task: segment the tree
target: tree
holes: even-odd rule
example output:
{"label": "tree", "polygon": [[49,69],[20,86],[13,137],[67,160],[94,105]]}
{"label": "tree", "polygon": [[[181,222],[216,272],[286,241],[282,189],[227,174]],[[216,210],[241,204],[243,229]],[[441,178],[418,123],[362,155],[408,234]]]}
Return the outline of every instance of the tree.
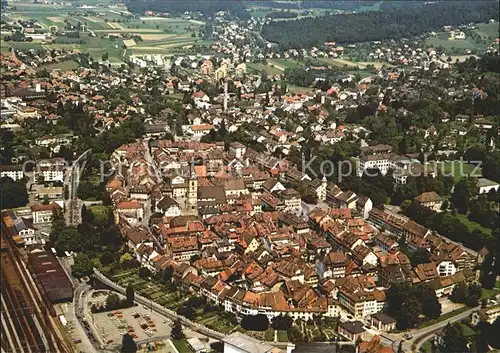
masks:
{"label": "tree", "polygon": [[171,282],[174,271],[174,269],[172,266],[168,266],[162,271],[162,275],[161,278],[164,283],[168,283]]}
{"label": "tree", "polygon": [[29,202],[28,195],[25,184],[22,181],[16,182],[10,178],[6,177],[2,177],[0,184],[1,194],[0,192],[1,200],[1,207],[6,209],[11,208],[23,207]]}
{"label": "tree", "polygon": [[451,325],[449,324],[444,328],[443,344],[439,347],[439,351],[443,353],[470,352],[467,346],[468,340],[464,335],[461,329],[460,325],[456,324]]}
{"label": "tree", "polygon": [[122,346],[120,352],[123,353],[134,353],[138,351],[137,345],[133,338],[130,334],[127,333],[123,335],[122,342]]}
{"label": "tree", "polygon": [[441,306],[436,295],[435,291],[427,286],[421,285],[415,288],[414,292],[419,300],[422,306],[422,314],[426,316],[426,317],[430,319],[434,319],[438,318],[441,314]]}
{"label": "tree", "polygon": [[452,196],[452,201],[453,207],[457,209],[461,213],[465,213],[469,210],[471,199],[475,196],[476,192],[476,188],[474,179],[469,178],[465,178],[455,185],[454,192]]}
{"label": "tree", "polygon": [[60,230],[54,230],[50,235],[51,239],[54,243],[54,247],[58,254],[75,251],[76,252],[80,252],[84,250],[84,241],[83,237],[77,229],[73,227],[66,227]]}
{"label": "tree", "polygon": [[110,293],[106,299],[106,306],[108,309],[113,310],[118,308],[120,304],[120,299],[118,295],[114,293]]}
{"label": "tree", "polygon": [[402,330],[415,327],[419,320],[419,316],[422,312],[422,305],[418,299],[418,298],[411,294],[403,303],[401,307],[401,310],[395,318],[397,320],[396,324],[398,328]]}
{"label": "tree", "polygon": [[466,283],[465,282],[461,282],[455,286],[450,296],[450,300],[453,302],[458,303],[465,303],[466,300],[469,294],[468,287]]}
{"label": "tree", "polygon": [[242,327],[247,330],[256,331],[266,331],[269,326],[269,322],[268,317],[262,314],[257,314],[259,315],[244,315],[241,321],[241,327]]}
{"label": "tree", "polygon": [[176,340],[180,340],[184,338],[185,338],[185,334],[184,334],[182,326],[180,321],[178,320],[177,319],[174,323],[173,327],[172,325],[171,335],[172,339]]}
{"label": "tree", "polygon": [[423,312],[422,305],[413,288],[409,285],[405,283],[398,283],[392,285],[386,293],[387,313],[397,320],[397,328],[401,330],[414,327],[418,321],[418,317]]}
{"label": "tree", "polygon": [[135,295],[133,286],[131,282],[130,281],[126,289],[126,295],[127,301],[131,306],[134,302]]}
{"label": "tree", "polygon": [[421,264],[429,263],[430,261],[430,252],[425,248],[418,248],[418,249],[414,251],[411,255],[410,259],[413,266],[415,266]]}
{"label": "tree", "polygon": [[183,305],[177,310],[177,314],[187,318],[191,320],[194,319],[195,315],[195,313],[193,307],[188,305]]}
{"label": "tree", "polygon": [[138,273],[139,277],[143,279],[147,279],[146,278],[151,276],[151,271],[146,267],[140,267]]}
{"label": "tree", "polygon": [[105,266],[110,264],[114,262],[115,256],[115,255],[109,252],[104,252],[100,257],[100,263]]}
{"label": "tree", "polygon": [[90,276],[93,272],[93,265],[89,258],[87,254],[81,253],[79,253],[75,256],[74,263],[71,267],[72,276],[73,276],[78,279],[86,276]]}
{"label": "tree", "polygon": [[272,321],[272,325],[273,329],[278,330],[289,330],[293,324],[293,320],[290,316],[286,315],[280,315],[275,317],[274,317]]}
{"label": "tree", "polygon": [[489,323],[485,321],[480,321],[476,327],[480,332],[477,336],[476,339],[476,349],[477,353],[487,353],[489,350],[489,335],[490,325]]}
{"label": "tree", "polygon": [[500,316],[496,318],[496,320],[490,325],[489,330],[489,342],[491,346],[499,350],[500,346],[500,335],[498,335],[498,332],[500,332]]}
{"label": "tree", "polygon": [[133,258],[131,254],[130,253],[126,253],[122,255],[121,254],[119,262],[122,266],[127,267],[127,264],[131,263],[133,260]]}
{"label": "tree", "polygon": [[215,341],[217,342],[212,342],[210,345],[210,347],[214,352],[221,353],[224,351],[224,343],[219,341]]}

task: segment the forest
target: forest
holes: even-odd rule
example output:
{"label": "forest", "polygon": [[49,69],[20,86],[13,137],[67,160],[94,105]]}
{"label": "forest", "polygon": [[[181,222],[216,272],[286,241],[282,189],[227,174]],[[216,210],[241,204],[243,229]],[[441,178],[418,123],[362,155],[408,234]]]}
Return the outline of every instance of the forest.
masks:
{"label": "forest", "polygon": [[397,39],[414,37],[428,31],[436,30],[446,25],[459,25],[473,23],[485,22],[493,18],[498,20],[498,3],[494,1],[478,1],[470,2],[448,1],[423,5],[416,10],[410,7],[396,8],[391,8],[384,11],[372,11],[349,14],[339,14],[289,21],[285,23],[279,22],[272,22],[264,26],[262,30],[262,36],[268,41],[279,44],[282,49],[299,48],[305,48],[315,46],[321,46],[325,42],[335,41],[341,43],[350,43],[391,39]]}
{"label": "forest", "polygon": [[208,17],[219,11],[228,11],[240,18],[249,18],[249,14],[246,10],[245,4],[241,1],[234,1],[214,0],[210,1],[188,0],[183,1],[171,0],[132,0],[127,3],[127,9],[131,12],[141,14],[147,11],[169,13],[175,15],[182,15],[186,12],[199,12],[204,16]]}
{"label": "forest", "polygon": [[[291,2],[265,0],[263,1],[235,1],[213,0],[209,1],[199,0],[189,0],[185,1],[169,0],[130,0],[127,4],[127,8],[130,12],[140,14],[146,11],[163,12],[181,16],[185,12],[199,12],[208,17],[219,11],[230,11],[233,15],[245,19],[250,17],[247,11],[247,6],[254,5],[276,9],[294,9],[298,10],[305,9],[328,9],[346,11],[357,11],[363,8],[368,8],[372,7],[380,1],[369,1],[361,0],[357,1],[327,0],[289,1]],[[408,8],[422,5],[425,1],[421,0],[419,1],[397,1],[381,2],[380,9]],[[284,15],[269,17],[297,17],[292,13],[288,13]]]}

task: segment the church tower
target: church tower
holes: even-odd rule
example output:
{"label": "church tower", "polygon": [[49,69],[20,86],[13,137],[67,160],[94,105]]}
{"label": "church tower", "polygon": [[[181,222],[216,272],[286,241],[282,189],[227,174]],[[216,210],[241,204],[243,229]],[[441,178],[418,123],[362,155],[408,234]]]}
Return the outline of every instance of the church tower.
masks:
{"label": "church tower", "polygon": [[198,185],[197,178],[196,174],[192,168],[190,178],[188,182],[188,188],[187,211],[197,213],[197,201]]}
{"label": "church tower", "polygon": [[327,180],[326,176],[323,176],[322,181],[320,188],[319,197],[317,198],[321,201],[325,201],[326,200],[327,188]]}

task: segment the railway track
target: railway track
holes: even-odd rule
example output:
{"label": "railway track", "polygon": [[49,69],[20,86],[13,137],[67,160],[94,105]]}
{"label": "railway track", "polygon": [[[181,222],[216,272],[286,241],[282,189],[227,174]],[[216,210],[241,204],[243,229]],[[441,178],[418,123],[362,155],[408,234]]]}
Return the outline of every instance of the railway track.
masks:
{"label": "railway track", "polygon": [[1,331],[2,335],[1,344],[2,351],[15,353],[24,352],[42,353],[47,352],[67,353],[74,352],[72,345],[59,324],[59,320],[52,305],[40,286],[38,286],[26,267],[25,255],[16,245],[12,238],[12,230],[2,224],[1,237],[2,241],[1,292],[1,305],[2,309],[1,320],[2,326]]}

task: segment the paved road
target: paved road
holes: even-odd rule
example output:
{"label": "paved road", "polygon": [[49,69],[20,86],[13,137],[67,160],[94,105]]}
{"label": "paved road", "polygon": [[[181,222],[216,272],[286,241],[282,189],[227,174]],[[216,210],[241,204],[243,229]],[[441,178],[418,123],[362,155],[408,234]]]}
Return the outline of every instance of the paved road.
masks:
{"label": "paved road", "polygon": [[[430,338],[437,332],[450,323],[456,322],[468,317],[471,313],[479,309],[479,307],[476,307],[454,316],[449,319],[421,329],[413,330],[409,331],[413,337],[408,340],[404,340],[403,335],[405,333],[397,334],[393,334],[380,332],[379,335],[383,338],[388,341],[392,341],[392,349],[396,352],[398,348],[401,341],[403,341],[403,352],[418,352],[423,343]],[[415,349],[412,348],[415,343]]]}
{"label": "paved road", "polygon": [[75,289],[74,298],[74,302],[75,314],[77,318],[80,325],[81,325],[93,347],[95,352],[99,351],[102,352],[108,352],[110,353],[114,351],[99,348],[105,346],[105,343],[102,338],[94,324],[89,312],[87,302],[88,296],[91,292],[91,288],[87,283],[82,283]]}
{"label": "paved road", "polygon": [[423,344],[437,332],[439,331],[449,323],[452,323],[466,318],[475,311],[479,310],[479,307],[475,307],[460,314],[455,316],[450,319],[428,327],[419,331],[418,335],[414,335],[412,342],[416,344],[414,352],[418,352]]}

